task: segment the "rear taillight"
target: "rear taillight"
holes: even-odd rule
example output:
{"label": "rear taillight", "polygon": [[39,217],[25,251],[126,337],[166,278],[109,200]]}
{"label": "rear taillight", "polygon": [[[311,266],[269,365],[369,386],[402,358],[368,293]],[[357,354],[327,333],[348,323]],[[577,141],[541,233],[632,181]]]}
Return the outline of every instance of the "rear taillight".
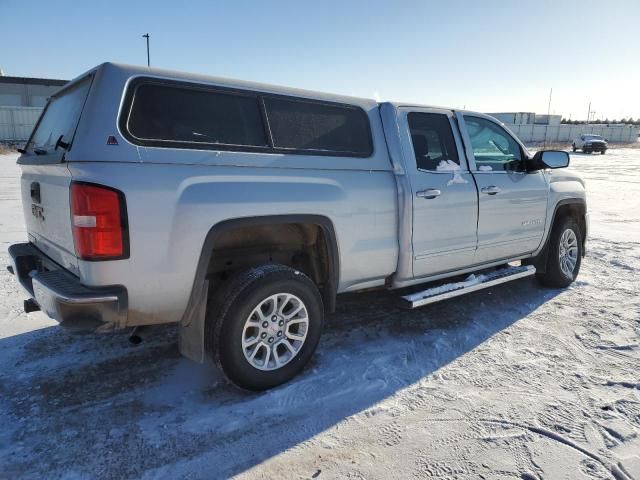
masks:
{"label": "rear taillight", "polygon": [[127,218],[125,200],[124,195],[120,191],[107,187],[89,183],[73,182],[70,188],[71,216],[76,255],[80,258],[86,260],[109,260],[126,258],[129,256]]}

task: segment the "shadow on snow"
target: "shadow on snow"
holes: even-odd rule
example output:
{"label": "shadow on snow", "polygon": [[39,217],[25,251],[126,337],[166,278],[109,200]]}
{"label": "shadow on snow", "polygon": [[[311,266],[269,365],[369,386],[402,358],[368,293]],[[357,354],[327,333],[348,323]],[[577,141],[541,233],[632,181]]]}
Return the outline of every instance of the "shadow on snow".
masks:
{"label": "shadow on snow", "polygon": [[73,472],[98,477],[131,477],[153,472],[173,477],[190,470],[192,478],[236,475],[300,443],[420,381],[524,317],[559,292],[538,288],[532,279],[524,279],[412,311],[401,310],[394,306],[392,292],[340,295],[337,312],[329,317],[316,355],[302,374],[287,384],[260,394],[242,392],[225,384],[216,368],[180,358],[175,341],[175,327],[157,327],[140,347],[128,345],[126,334],[77,336],[58,328],[49,328],[0,340],[0,424],[0,462],[6,475],[23,476]]}

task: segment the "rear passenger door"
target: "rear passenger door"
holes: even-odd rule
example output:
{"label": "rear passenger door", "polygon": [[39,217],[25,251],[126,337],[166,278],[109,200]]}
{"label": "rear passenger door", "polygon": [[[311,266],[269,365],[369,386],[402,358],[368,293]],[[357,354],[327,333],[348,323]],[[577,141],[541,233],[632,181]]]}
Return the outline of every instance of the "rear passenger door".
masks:
{"label": "rear passenger door", "polygon": [[532,252],[540,245],[543,236],[547,209],[548,185],[542,171],[526,172],[527,157],[523,149],[513,136],[494,120],[478,115],[470,114],[458,115],[459,120],[464,123],[463,134],[467,147],[471,169],[479,191],[478,246],[475,263],[482,263],[515,257]]}
{"label": "rear passenger door", "polygon": [[412,108],[401,108],[401,122],[405,122],[407,135],[403,149],[405,153],[405,163],[410,180],[413,206],[413,229],[412,236],[414,277],[424,277],[472,265],[476,246],[477,207],[477,193],[474,181],[468,169],[452,111],[440,109]]}

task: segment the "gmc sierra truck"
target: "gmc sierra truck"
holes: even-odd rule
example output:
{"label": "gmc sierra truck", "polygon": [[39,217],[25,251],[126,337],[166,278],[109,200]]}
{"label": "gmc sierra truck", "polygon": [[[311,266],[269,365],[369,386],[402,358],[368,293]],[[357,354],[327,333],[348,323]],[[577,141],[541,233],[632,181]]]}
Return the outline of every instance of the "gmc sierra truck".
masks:
{"label": "gmc sierra truck", "polygon": [[409,309],[532,274],[548,287],[567,287],[578,275],[588,229],[584,181],[566,169],[570,155],[561,151],[542,151],[532,155],[504,125],[488,115],[466,111],[348,97],[170,71],[105,63],[69,82],[50,98],[19,159],[24,213],[29,241],[10,246],[11,270],[26,291],[25,311],[41,310],[67,327],[105,331],[166,323],[178,324],[180,352],[195,361],[215,360],[229,380],[245,389],[264,390],[289,380],[304,367],[317,346],[325,314],[334,310],[337,294],[368,289],[414,289],[399,298]]}

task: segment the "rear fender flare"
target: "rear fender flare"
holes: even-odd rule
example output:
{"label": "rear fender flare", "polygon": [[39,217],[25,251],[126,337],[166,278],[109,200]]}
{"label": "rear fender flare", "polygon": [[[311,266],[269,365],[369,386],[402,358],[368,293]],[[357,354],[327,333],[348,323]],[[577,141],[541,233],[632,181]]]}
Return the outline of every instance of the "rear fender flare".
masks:
{"label": "rear fender flare", "polygon": [[222,234],[241,227],[264,225],[280,225],[296,223],[314,224],[321,228],[325,238],[330,267],[329,280],[329,288],[324,292],[323,297],[326,311],[331,312],[335,311],[336,297],[339,280],[339,253],[337,240],[333,223],[326,217],[318,215],[304,214],[280,215],[238,218],[223,221],[213,226],[208,232],[203,243],[189,300],[183,316],[179,324],[179,347],[182,354],[191,359],[200,362],[205,361],[204,336],[204,327],[209,286],[209,281],[207,277],[207,270],[211,260],[216,241]]}

